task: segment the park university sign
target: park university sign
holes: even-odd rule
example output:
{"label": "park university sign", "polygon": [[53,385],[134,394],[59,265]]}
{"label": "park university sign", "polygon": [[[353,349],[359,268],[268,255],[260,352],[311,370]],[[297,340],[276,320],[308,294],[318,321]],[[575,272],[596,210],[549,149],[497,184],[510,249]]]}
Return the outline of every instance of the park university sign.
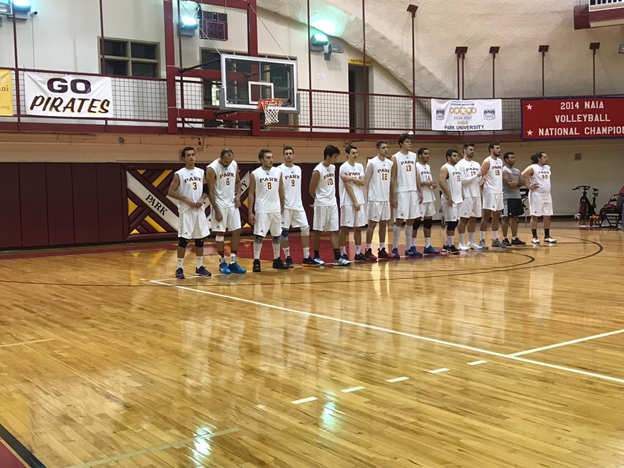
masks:
{"label": "park university sign", "polygon": [[106,119],[114,117],[111,78],[94,76],[77,76],[24,72],[25,86],[26,114],[37,116],[73,117]]}

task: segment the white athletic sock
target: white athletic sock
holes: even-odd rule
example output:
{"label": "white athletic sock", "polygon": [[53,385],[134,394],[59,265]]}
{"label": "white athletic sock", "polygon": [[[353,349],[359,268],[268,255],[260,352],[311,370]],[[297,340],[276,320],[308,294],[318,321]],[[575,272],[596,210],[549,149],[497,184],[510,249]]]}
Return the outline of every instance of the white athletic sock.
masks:
{"label": "white athletic sock", "polygon": [[454,245],[454,235],[450,235],[452,236],[448,236],[448,244],[446,245]]}
{"label": "white athletic sock", "polygon": [[196,256],[197,264],[196,268],[199,269],[203,264],[203,256]]}
{"label": "white athletic sock", "polygon": [[379,248],[380,250],[386,248],[386,247],[385,243],[380,243],[380,247]]}
{"label": "white athletic sock", "polygon": [[219,256],[219,261],[220,263],[224,263],[226,262],[225,257]]}
{"label": "white athletic sock", "polygon": [[230,264],[235,263],[236,263],[237,257],[237,255],[233,253],[231,253],[230,256]]}
{"label": "white athletic sock", "polygon": [[429,237],[425,237],[425,248],[430,247],[431,247],[431,238]]}
{"label": "white athletic sock", "polygon": [[498,240],[498,235],[499,237],[498,231],[493,231],[492,234],[492,239],[494,240]]}
{"label": "white athletic sock", "polygon": [[356,255],[360,255],[361,253],[361,245],[356,245]]}
{"label": "white athletic sock", "polygon": [[178,268],[183,268],[184,260],[184,258],[178,258],[177,261]]}
{"label": "white athletic sock", "polygon": [[465,234],[463,233],[459,233],[459,240],[461,245],[464,245],[465,238]]}
{"label": "white athletic sock", "polygon": [[394,225],[393,228],[393,249],[398,247],[400,237],[401,227],[399,226]]}
{"label": "white athletic sock", "polygon": [[480,231],[480,233],[481,241],[485,241],[486,231]]}
{"label": "white athletic sock", "polygon": [[285,256],[288,257],[290,256],[290,247],[285,247],[284,250]]}
{"label": "white athletic sock", "polygon": [[347,254],[346,247],[347,246],[340,246],[340,251],[341,255],[345,255]]}
{"label": "white athletic sock", "polygon": [[450,245],[450,236],[447,234],[445,237],[445,245]]}
{"label": "white athletic sock", "polygon": [[276,259],[280,258],[280,243],[278,239],[277,241],[273,241],[272,243],[274,255],[274,259]]}
{"label": "white athletic sock", "polygon": [[513,236],[512,239],[512,240],[516,240],[518,237],[517,236]]}
{"label": "white athletic sock", "polygon": [[262,248],[262,243],[260,242],[254,242],[253,244],[254,258],[254,259],[259,261]]}
{"label": "white athletic sock", "polygon": [[366,247],[367,250],[372,249],[372,244],[368,244],[367,242]]}
{"label": "white athletic sock", "polygon": [[305,247],[303,248],[304,258],[309,258],[310,256],[310,249],[309,247]]}
{"label": "white athletic sock", "polygon": [[405,228],[406,242],[406,250],[408,250],[415,244],[413,243],[414,239],[412,237],[413,228],[413,224],[407,223],[406,224]]}
{"label": "white athletic sock", "polygon": [[475,242],[475,233],[473,232],[469,232],[469,242],[474,244]]}

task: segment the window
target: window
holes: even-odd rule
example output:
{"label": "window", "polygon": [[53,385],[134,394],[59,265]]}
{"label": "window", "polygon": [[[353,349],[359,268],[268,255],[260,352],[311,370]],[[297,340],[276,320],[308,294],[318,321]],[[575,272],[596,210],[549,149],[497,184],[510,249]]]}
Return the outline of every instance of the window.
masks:
{"label": "window", "polygon": [[113,75],[158,78],[160,73],[159,60],[159,45],[156,43],[150,43],[111,39],[104,39],[104,57],[105,74]]}

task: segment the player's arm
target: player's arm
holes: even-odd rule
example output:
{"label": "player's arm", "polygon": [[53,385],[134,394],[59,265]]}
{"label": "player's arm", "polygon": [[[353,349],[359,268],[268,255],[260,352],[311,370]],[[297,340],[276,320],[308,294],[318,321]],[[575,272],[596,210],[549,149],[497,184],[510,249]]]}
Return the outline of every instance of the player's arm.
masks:
{"label": "player's arm", "polygon": [[470,177],[464,177],[464,175],[463,171],[459,171],[462,172],[462,185],[464,186],[469,184],[480,177],[481,177],[481,173],[478,173],[477,175]]}
{"label": "player's arm", "polygon": [[482,178],[480,184],[481,186],[487,181],[488,177],[489,168],[490,166],[489,161],[485,160],[482,164],[481,168],[481,172]]}
{"label": "player's arm", "polygon": [[280,172],[279,190],[279,194],[281,210],[282,214],[285,208],[285,199],[284,184],[282,175]]}
{"label": "player's arm", "polygon": [[180,179],[178,174],[175,174],[172,182],[169,188],[168,192],[168,196],[176,200],[186,203],[190,206],[194,208],[195,206],[195,202],[189,198],[182,196],[177,192],[179,188],[180,184]]}
{"label": "player's arm", "polygon": [[510,179],[510,173],[506,171],[503,171],[503,180],[504,184],[505,184],[511,188],[516,188],[520,186],[515,182]]}
{"label": "player's arm", "polygon": [[365,191],[367,197],[370,183],[373,173],[373,168],[372,164],[368,163],[365,172],[365,178],[364,176],[365,182]]}
{"label": "player's arm", "polygon": [[314,201],[315,198],[316,192],[316,191],[318,184],[320,180],[320,172],[315,170],[312,175],[311,182],[310,180],[309,192]]}
{"label": "player's arm", "polygon": [[206,180],[208,187],[208,198],[212,207],[216,222],[222,221],[223,217],[216,203],[215,194],[216,173],[212,168],[208,167],[206,170]]}
{"label": "player's arm", "polygon": [[235,206],[236,208],[240,208],[241,204],[241,196],[240,192],[241,186],[240,176],[238,168],[238,165],[236,165],[235,189]]}
{"label": "player's arm", "polygon": [[202,208],[208,196],[207,175],[207,171],[205,171],[202,183],[203,185],[203,192],[199,200],[196,204],[196,208]]}
{"label": "player's arm", "polygon": [[250,224],[255,224],[255,191],[256,185],[255,181],[255,177],[252,172],[249,177],[248,198],[248,210],[249,216],[248,216]]}
{"label": "player's arm", "polygon": [[389,199],[390,197],[391,206],[396,209],[397,208],[397,204],[395,191],[396,187],[397,169],[397,165],[396,158],[393,156],[391,160],[393,162],[391,170],[390,190]]}
{"label": "player's arm", "polygon": [[[523,171],[521,175],[523,179],[528,180],[534,173],[533,167],[529,166]],[[538,184],[530,185],[527,184],[527,186],[530,190],[534,190],[538,188]]]}
{"label": "player's arm", "polygon": [[414,171],[415,175],[417,188],[419,196],[419,203],[422,203],[423,201],[422,185],[421,180],[419,174],[417,165],[414,166],[415,170]]}
{"label": "player's arm", "polygon": [[359,211],[359,207],[360,207],[359,203],[357,202],[357,198],[350,183],[345,183],[344,186],[347,193],[349,197],[353,203],[356,209],[356,211]]}
{"label": "player's arm", "polygon": [[450,192],[447,185],[448,171],[444,165],[440,170],[439,179],[439,184],[440,188],[446,197],[450,206],[454,205]]}
{"label": "player's arm", "polygon": [[360,176],[359,178],[352,178],[351,181],[355,184],[361,187],[364,187],[365,185],[365,180],[364,176]]}

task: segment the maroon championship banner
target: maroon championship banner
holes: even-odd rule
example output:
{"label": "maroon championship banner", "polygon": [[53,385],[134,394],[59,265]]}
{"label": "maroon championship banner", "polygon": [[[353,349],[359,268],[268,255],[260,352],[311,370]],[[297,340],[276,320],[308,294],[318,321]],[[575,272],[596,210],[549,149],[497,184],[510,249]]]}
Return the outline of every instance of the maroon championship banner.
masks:
{"label": "maroon championship banner", "polygon": [[586,98],[574,99],[563,99],[522,100],[522,139],[529,140],[566,139],[601,138],[624,138],[624,98]]}

